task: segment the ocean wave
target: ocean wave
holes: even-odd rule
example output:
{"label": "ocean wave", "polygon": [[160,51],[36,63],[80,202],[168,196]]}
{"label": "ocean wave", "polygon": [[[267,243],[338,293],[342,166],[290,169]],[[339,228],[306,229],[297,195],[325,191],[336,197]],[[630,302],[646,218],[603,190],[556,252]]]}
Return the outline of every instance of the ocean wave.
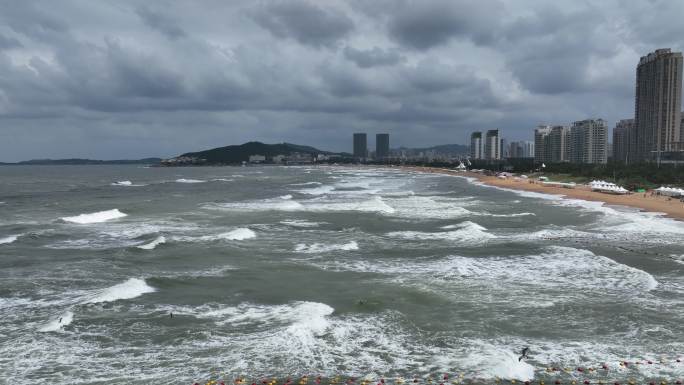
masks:
{"label": "ocean wave", "polygon": [[145,250],[152,250],[156,248],[159,245],[166,243],[166,239],[164,236],[160,236],[148,243],[136,246],[137,248]]}
{"label": "ocean wave", "polygon": [[358,243],[356,241],[352,241],[344,244],[330,244],[314,243],[309,245],[302,243],[296,245],[295,250],[296,252],[307,253],[322,253],[334,251],[350,251],[359,249]]}
{"label": "ocean wave", "polygon": [[63,327],[68,325],[72,323],[74,314],[70,311],[66,311],[59,316],[49,321],[37,330],[41,332],[53,332],[61,330]]}
{"label": "ocean wave", "polygon": [[148,285],[144,279],[136,278],[131,278],[124,282],[96,292],[88,296],[85,300],[80,303],[85,304],[92,304],[106,302],[113,302],[119,300],[135,298],[147,293],[151,293],[156,291],[156,289]]}
{"label": "ocean wave", "polygon": [[238,228],[231,231],[223,233],[208,235],[194,237],[186,236],[179,236],[172,238],[177,241],[194,242],[202,241],[205,242],[217,241],[230,240],[228,241],[245,240],[254,238],[257,236],[255,232],[248,228]]}
{"label": "ocean wave", "polygon": [[288,194],[280,196],[280,199],[286,200],[290,200],[294,197],[290,194]]}
{"label": "ocean wave", "polygon": [[111,183],[112,186],[129,187],[138,187],[147,186],[144,184],[135,184],[133,183],[129,180],[125,180],[123,181],[119,181]]}
{"label": "ocean wave", "polygon": [[192,184],[197,183],[204,183],[207,181],[203,180],[193,179],[180,178],[180,179],[175,180],[175,182],[180,183]]}
{"label": "ocean wave", "polygon": [[282,200],[284,199],[226,203],[216,203],[206,204],[201,207],[206,209],[235,211],[299,211],[322,212],[340,212],[349,211],[372,212],[387,214],[395,213],[395,209],[389,205],[380,197],[376,196],[371,199],[365,200],[323,201],[317,200],[299,202],[295,200]]}
{"label": "ocean wave", "polygon": [[61,220],[67,222],[79,224],[85,224],[98,223],[120,218],[128,216],[122,212],[117,209],[108,210],[86,214],[81,214],[77,216],[67,217],[62,217]]}
{"label": "ocean wave", "polygon": [[300,183],[288,184],[291,186],[299,186],[316,185],[320,185],[323,183],[319,182],[303,182],[305,183]]}
{"label": "ocean wave", "polygon": [[440,232],[401,231],[392,232],[385,234],[390,237],[410,240],[443,240],[457,243],[462,246],[479,246],[496,237],[495,235],[488,233],[486,228],[476,223],[470,221],[466,221],[461,223],[453,225],[443,226],[442,229],[449,230],[456,229],[452,231]]}
{"label": "ocean wave", "polygon": [[215,179],[211,179],[211,181],[215,181],[219,182],[217,181],[224,182],[230,182],[234,181],[234,179],[226,178],[213,178]]}
{"label": "ocean wave", "polygon": [[310,221],[293,219],[294,220],[286,220],[280,221],[280,223],[286,225],[294,227],[306,228],[310,228],[317,227],[325,223],[323,222],[314,222]]}
{"label": "ocean wave", "polygon": [[0,244],[10,244],[18,240],[18,238],[22,235],[11,235],[13,236],[9,236],[1,238],[0,239]]}

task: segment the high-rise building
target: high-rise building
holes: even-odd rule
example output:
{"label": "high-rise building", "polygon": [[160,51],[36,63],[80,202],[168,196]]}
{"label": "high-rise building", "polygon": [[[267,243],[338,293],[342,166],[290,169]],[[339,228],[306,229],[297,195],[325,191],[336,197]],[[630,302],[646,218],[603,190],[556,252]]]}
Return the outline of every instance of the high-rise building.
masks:
{"label": "high-rise building", "polygon": [[614,162],[628,163],[629,145],[629,135],[634,131],[634,119],[623,119],[616,123],[616,125],[613,130],[613,144],[612,142],[613,154],[612,158]]}
{"label": "high-rise building", "polygon": [[385,133],[380,134],[376,134],[376,145],[375,158],[378,160],[383,160],[389,157],[389,134]]}
{"label": "high-rise building", "polygon": [[584,163],[588,164],[607,163],[608,137],[608,130],[606,122],[601,119],[588,119],[574,122],[571,131],[571,147],[569,161],[575,163]]}
{"label": "high-rise building", "polygon": [[629,148],[627,157],[630,163],[645,161],[660,161],[662,152],[677,151],[682,150],[681,113],[682,81],[682,52],[673,52],[669,49],[659,49],[641,58],[636,70],[636,91],[634,128],[633,135],[629,135]]}
{"label": "high-rise building", "polygon": [[367,137],[366,133],[353,133],[353,157],[358,160],[364,160],[368,157],[367,141]]}
{"label": "high-rise building", "polygon": [[564,126],[539,126],[535,131],[535,141],[532,145],[534,154],[535,162],[540,163],[556,163],[567,162],[570,148],[570,131],[568,127]]}
{"label": "high-rise building", "polygon": [[535,129],[534,152],[534,158],[536,163],[543,163],[550,162],[551,157],[550,153],[549,136],[551,130],[551,126],[541,125]]}
{"label": "high-rise building", "polygon": [[471,132],[470,151],[470,159],[483,159],[482,146],[482,132]]}
{"label": "high-rise building", "polygon": [[501,150],[500,145],[501,145],[499,133],[499,129],[493,129],[486,132],[484,144],[484,159],[491,160],[496,160],[501,159]]}
{"label": "high-rise building", "polygon": [[508,153],[507,158],[533,158],[535,154],[534,153],[534,143],[530,141],[512,141],[508,146]]}

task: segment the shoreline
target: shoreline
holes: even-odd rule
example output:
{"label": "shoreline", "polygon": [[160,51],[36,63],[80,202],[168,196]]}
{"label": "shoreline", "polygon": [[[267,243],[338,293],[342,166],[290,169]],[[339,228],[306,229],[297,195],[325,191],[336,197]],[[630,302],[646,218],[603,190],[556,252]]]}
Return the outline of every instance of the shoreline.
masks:
{"label": "shoreline", "polygon": [[484,185],[521,191],[527,191],[561,196],[561,199],[576,199],[599,202],[612,206],[623,206],[637,209],[642,212],[660,214],[665,217],[684,222],[684,204],[677,199],[670,199],[665,196],[653,195],[649,192],[643,193],[634,193],[623,195],[615,195],[591,191],[588,186],[578,185],[574,189],[542,185],[537,180],[529,179],[522,179],[516,180],[512,177],[502,179],[495,176],[489,176],[468,171],[462,172],[438,168],[411,166],[401,166],[402,169],[413,171],[475,178]]}

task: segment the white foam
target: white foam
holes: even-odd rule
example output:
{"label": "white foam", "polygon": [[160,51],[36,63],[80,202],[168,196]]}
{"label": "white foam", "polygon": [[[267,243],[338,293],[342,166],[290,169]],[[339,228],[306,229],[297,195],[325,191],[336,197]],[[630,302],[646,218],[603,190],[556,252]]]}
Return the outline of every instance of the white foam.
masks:
{"label": "white foam", "polygon": [[160,236],[148,243],[136,246],[137,248],[145,250],[150,250],[154,249],[159,245],[166,243],[166,239],[164,236]]}
{"label": "white foam", "polygon": [[350,251],[359,249],[358,243],[356,241],[352,241],[344,244],[330,244],[314,243],[309,245],[305,244],[297,244],[295,248],[295,252],[308,253],[321,253],[335,251]]}
{"label": "white foam", "polygon": [[9,236],[2,238],[0,238],[0,244],[9,244],[14,242],[18,239],[20,235],[11,235],[13,236]]}
{"label": "white foam", "polygon": [[677,263],[682,264],[684,265],[684,255],[671,255],[670,257],[673,261]]}
{"label": "white foam", "polygon": [[177,183],[185,183],[189,184],[198,183],[203,183],[207,182],[203,180],[181,178],[176,180]]}
{"label": "white foam", "polygon": [[74,314],[70,311],[67,311],[58,317],[49,321],[37,330],[41,332],[52,332],[61,330],[63,327],[72,323]]}
{"label": "white foam", "polygon": [[105,302],[111,302],[119,300],[136,298],[137,297],[147,293],[155,292],[157,290],[147,284],[144,279],[136,278],[131,278],[124,282],[99,291],[95,293],[84,301],[81,303],[85,304],[89,304]]}
{"label": "white foam", "polygon": [[85,224],[98,223],[120,218],[127,216],[128,215],[122,212],[117,209],[109,210],[86,214],[81,214],[77,216],[69,217],[65,217],[61,218],[63,221],[68,222],[80,224]]}
{"label": "white foam", "polygon": [[280,196],[281,199],[285,200],[289,200],[293,198],[294,197],[290,194],[288,194]]}
{"label": "white foam", "polygon": [[334,191],[334,186],[326,185],[323,186],[305,189],[301,189],[297,190],[296,191],[303,194],[314,195],[323,195],[328,194]]}
{"label": "white foam", "polygon": [[123,181],[119,181],[112,183],[112,185],[117,186],[131,186],[134,184],[131,181],[127,180]]}
{"label": "white foam", "polygon": [[290,186],[299,186],[316,185],[320,185],[323,183],[319,182],[306,182],[304,183],[298,183],[290,184]]}
{"label": "white foam", "polygon": [[496,236],[487,232],[487,229],[473,222],[467,221],[461,223],[442,227],[444,229],[457,229],[452,231],[440,232],[399,231],[387,233],[387,236],[410,240],[443,240],[457,243],[463,246],[478,246],[483,244],[496,237]]}
{"label": "white foam", "polygon": [[365,200],[322,201],[316,200],[300,202],[293,200],[282,200],[284,199],[229,203],[215,204],[206,204],[202,207],[206,209],[211,209],[235,211],[301,211],[324,212],[340,212],[349,211],[372,212],[387,214],[391,214],[395,212],[394,208],[384,202],[381,197],[376,196],[371,199]]}
{"label": "white foam", "polygon": [[234,181],[234,179],[224,178],[215,178],[211,180],[214,181],[219,181],[226,182],[230,182]]}
{"label": "white foam", "polygon": [[181,241],[207,241],[236,240],[245,240],[254,238],[258,235],[252,230],[247,228],[238,228],[228,232],[211,235],[207,235],[198,237],[176,237],[173,239]]}
{"label": "white foam", "polygon": [[534,379],[534,367],[523,361],[519,361],[516,354],[507,349],[487,343],[482,343],[479,349],[475,347],[471,347],[470,351],[475,351],[464,359],[465,366],[479,368],[479,374],[484,378],[490,379],[493,378],[501,378],[511,380],[527,381]]}
{"label": "white foam", "polygon": [[298,220],[294,219],[296,220],[286,220],[280,221],[280,223],[286,225],[296,227],[306,228],[310,228],[317,227],[324,223],[325,222],[314,222],[303,220]]}

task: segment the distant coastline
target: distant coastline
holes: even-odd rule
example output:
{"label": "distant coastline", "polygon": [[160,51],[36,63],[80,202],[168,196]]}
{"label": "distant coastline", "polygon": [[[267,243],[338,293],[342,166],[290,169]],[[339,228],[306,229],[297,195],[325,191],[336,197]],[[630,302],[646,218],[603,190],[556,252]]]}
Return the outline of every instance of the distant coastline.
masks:
{"label": "distant coastline", "polygon": [[87,159],[74,158],[70,159],[41,159],[17,162],[13,163],[6,163],[0,162],[0,166],[14,166],[37,165],[117,165],[138,164],[157,165],[161,162],[162,158],[147,158],[135,160],[97,160]]}

